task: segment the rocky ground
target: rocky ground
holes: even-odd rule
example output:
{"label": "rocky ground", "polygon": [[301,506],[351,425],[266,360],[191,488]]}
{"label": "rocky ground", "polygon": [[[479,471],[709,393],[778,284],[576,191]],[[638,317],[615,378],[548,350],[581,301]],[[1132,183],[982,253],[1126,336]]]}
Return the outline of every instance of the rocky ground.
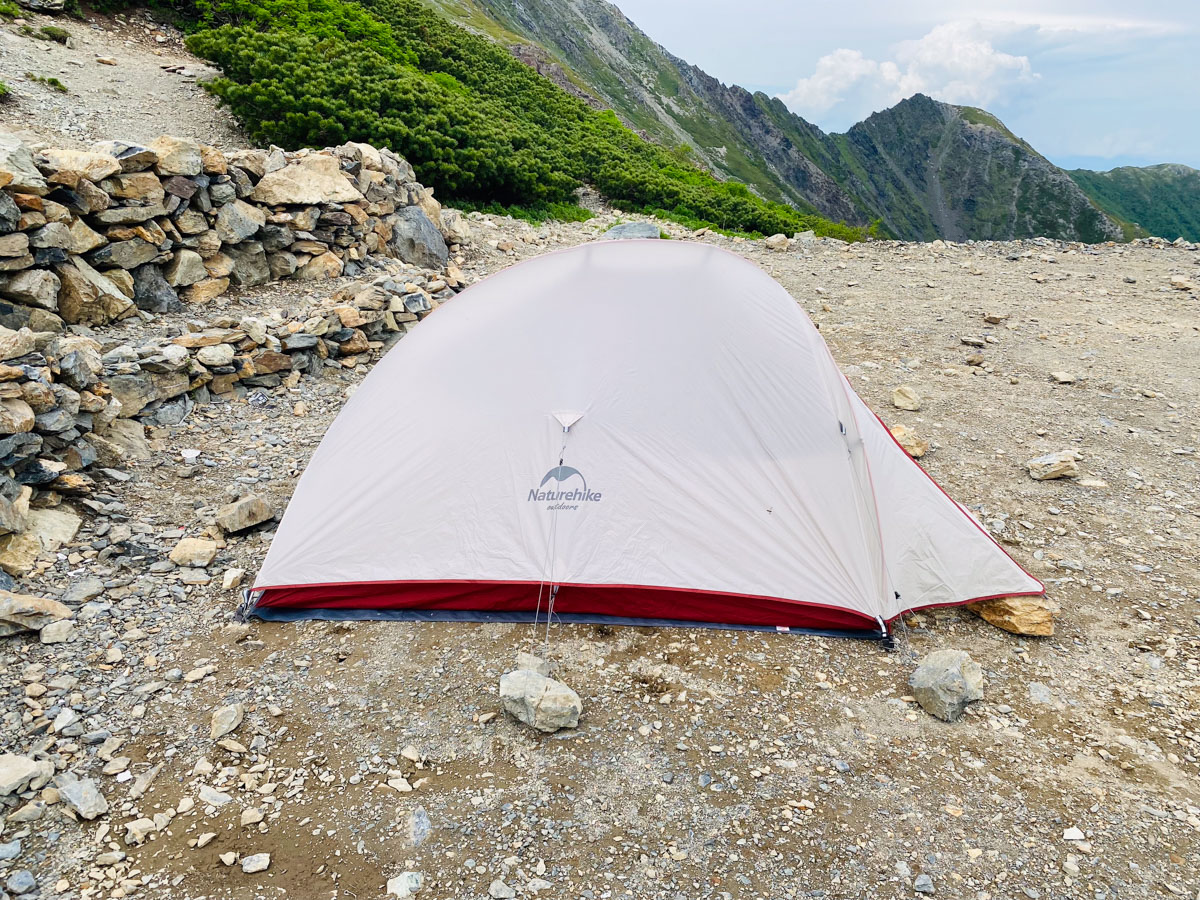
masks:
{"label": "rocky ground", "polygon": [[[15,133],[30,142],[80,149],[118,133],[127,141],[145,144],[164,133],[185,135],[228,151],[250,146],[233,119],[199,84],[219,73],[186,50],[180,30],[156,20],[143,10],[108,16],[89,10],[85,18],[27,13],[18,21],[0,21],[0,78],[13,93],[0,104],[0,130]],[[61,28],[69,35],[65,44],[46,38],[42,28]],[[30,76],[42,79],[57,78],[66,90],[62,92]]]}
{"label": "rocky ground", "polygon": [[[93,497],[76,541],[45,557],[20,590],[63,600],[77,612],[66,642],[45,644],[28,635],[0,639],[0,749],[51,761],[59,777],[9,800],[0,834],[0,884],[21,897],[382,898],[389,878],[417,871],[427,897],[695,898],[892,897],[1200,897],[1200,469],[1200,333],[1200,251],[1157,245],[1087,247],[1038,242],[969,245],[796,242],[785,250],[663,226],[673,237],[709,240],[749,257],[778,278],[815,320],[856,389],[889,424],[905,424],[932,445],[922,464],[981,520],[1064,608],[1054,638],[1017,638],[958,608],[910,615],[891,654],[873,642],[723,631],[555,626],[548,657],[584,701],[580,727],[545,737],[501,713],[496,684],[518,651],[543,649],[529,626],[372,623],[236,624],[239,577],[251,580],[270,543],[272,524],[221,539],[208,566],[179,568],[168,556],[182,537],[212,538],[215,509],[239,496],[260,495],[280,514],[308,457],[367,369],[370,355],[228,401],[195,406],[180,424],[151,429],[151,459],[130,463]],[[528,257],[592,239],[616,219],[607,213],[587,223],[532,228],[510,220],[472,218],[473,241],[456,261],[467,282]],[[954,725],[935,720],[911,701],[907,680],[920,657],[944,647],[965,650],[983,667],[985,695]],[[257,287],[155,324],[267,315],[323,301],[346,281]],[[1033,481],[1025,461],[1065,449],[1079,453],[1077,478]],[[893,408],[892,391],[905,384],[924,397],[919,412]],[[127,325],[95,329],[106,350],[128,340]]]}

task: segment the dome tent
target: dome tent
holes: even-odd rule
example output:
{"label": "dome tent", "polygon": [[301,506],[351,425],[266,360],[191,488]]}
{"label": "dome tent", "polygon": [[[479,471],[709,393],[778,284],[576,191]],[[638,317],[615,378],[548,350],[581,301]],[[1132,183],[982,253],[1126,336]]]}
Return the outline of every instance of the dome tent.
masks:
{"label": "dome tent", "polygon": [[442,307],[376,365],[332,424],[297,487],[250,595],[253,615],[266,619],[327,618],[529,620],[552,604],[557,620],[847,631],[879,635],[901,611],[1044,591],[900,448],[843,377],[815,326],[781,286],[751,262],[710,245],[672,241],[612,241],[552,253],[502,270]]}

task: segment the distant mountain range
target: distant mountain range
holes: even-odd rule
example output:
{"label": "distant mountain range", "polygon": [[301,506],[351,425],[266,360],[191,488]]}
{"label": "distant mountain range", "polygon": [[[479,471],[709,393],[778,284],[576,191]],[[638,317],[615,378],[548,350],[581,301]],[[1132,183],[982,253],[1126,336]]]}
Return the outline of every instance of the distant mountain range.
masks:
{"label": "distant mountain range", "polygon": [[724,84],[655,43],[613,5],[602,0],[426,0],[446,16],[507,46],[517,57],[572,92],[612,109],[628,124],[659,143],[684,149],[718,177],[743,181],[765,197],[856,226],[877,223],[881,233],[904,239],[1003,239],[1044,236],[1093,242],[1119,240],[1149,233],[1200,240],[1200,173],[1180,165],[1098,172],[1060,170],[986,110],[943,103],[918,94],[853,126],[845,134],[829,134],[789,111],[779,99]]}

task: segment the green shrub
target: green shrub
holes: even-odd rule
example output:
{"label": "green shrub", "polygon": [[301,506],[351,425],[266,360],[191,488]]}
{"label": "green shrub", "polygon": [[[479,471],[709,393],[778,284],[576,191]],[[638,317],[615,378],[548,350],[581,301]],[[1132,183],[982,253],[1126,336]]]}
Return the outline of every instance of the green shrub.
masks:
{"label": "green shrub", "polygon": [[69,88],[57,78],[52,76],[40,76],[30,72],[26,72],[25,77],[34,82],[42,84],[56,91],[63,93],[67,93]]}
{"label": "green shrub", "polygon": [[12,98],[12,90],[4,81],[0,81],[0,101],[6,101]]}
{"label": "green shrub", "polygon": [[421,181],[436,186],[441,196],[467,207],[517,209],[534,219],[553,209],[561,216],[579,185],[591,184],[620,210],[652,213],[691,225],[753,235],[806,231],[858,241],[864,232],[761,199],[740,183],[718,181],[695,167],[686,155],[648,142],[624,126],[611,111],[595,111],[518,61],[499,45],[447,22],[420,0],[179,0],[165,4],[193,21],[188,47],[223,68],[223,76],[207,86],[240,119],[252,140],[295,148],[358,140],[391,147],[412,163]]}
{"label": "green shrub", "polygon": [[22,12],[19,6],[12,0],[0,0],[0,18],[13,19],[21,16]]}
{"label": "green shrub", "polygon": [[580,222],[587,221],[594,217],[592,212],[574,203],[566,202],[543,202],[527,205],[506,205],[494,202],[488,203],[480,203],[469,201],[455,201],[455,206],[463,212],[477,211],[482,213],[500,216],[508,216],[535,224],[540,224],[548,221],[571,222]]}
{"label": "green shrub", "polygon": [[42,26],[35,36],[40,39],[53,41],[65,45],[67,44],[70,38],[70,34],[67,30],[60,27],[59,26]]}

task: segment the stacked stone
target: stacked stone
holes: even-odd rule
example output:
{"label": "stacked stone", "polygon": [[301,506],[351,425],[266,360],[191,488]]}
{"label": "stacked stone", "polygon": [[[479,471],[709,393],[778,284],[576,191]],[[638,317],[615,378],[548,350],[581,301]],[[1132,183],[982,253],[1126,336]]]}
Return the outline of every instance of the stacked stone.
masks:
{"label": "stacked stone", "polygon": [[32,507],[35,498],[52,505],[54,496],[90,493],[93,479],[82,471],[97,461],[100,453],[94,440],[96,430],[105,428],[117,415],[119,408],[100,379],[103,368],[99,344],[88,337],[22,330],[0,329],[0,463],[0,565],[12,574],[24,574],[26,561],[30,562],[45,548],[36,542],[19,539],[38,518]]}
{"label": "stacked stone", "polygon": [[359,281],[342,288],[324,302],[286,317],[276,310],[262,316],[235,318],[221,315],[206,321],[191,321],[184,333],[139,345],[123,344],[103,354],[104,382],[118,404],[117,416],[156,426],[179,424],[195,402],[206,402],[213,395],[224,397],[243,395],[251,390],[295,385],[302,374],[319,375],[323,367],[352,367],[377,352],[382,352],[454,293],[452,265],[447,276],[427,274],[380,275],[370,282]]}
{"label": "stacked stone", "polygon": [[159,314],[210,301],[235,286],[250,286],[286,278],[316,279],[359,274],[370,255],[395,257],[435,270],[448,261],[447,245],[466,239],[466,225],[456,213],[442,211],[430,190],[415,182],[412,168],[396,154],[358,143],[323,151],[242,150],[227,154],[196,142],[164,135],[147,148],[109,140],[84,151],[46,149],[36,153],[9,134],[0,137],[0,325],[40,332],[62,330],[65,324],[101,325],[145,311]]}
{"label": "stacked stone", "polygon": [[[447,250],[470,237],[461,215],[441,207],[400,156],[367,145],[349,144],[323,151],[242,150],[227,154],[195,142],[165,135],[147,147],[105,141],[86,151],[47,149],[35,152],[13,136],[0,134],[0,570],[23,575],[50,538],[38,513],[56,505],[61,494],[90,494],[95,486],[84,470],[95,463],[112,469],[145,451],[143,425],[180,422],[193,402],[283,383],[329,366],[353,366],[361,355],[383,348],[459,287]],[[233,286],[250,286],[285,278],[316,279],[362,274],[381,256],[400,259],[425,271],[355,283],[319,308],[296,315],[193,323],[185,334],[176,325],[167,340],[103,350],[87,328],[158,313],[198,310]]]}

